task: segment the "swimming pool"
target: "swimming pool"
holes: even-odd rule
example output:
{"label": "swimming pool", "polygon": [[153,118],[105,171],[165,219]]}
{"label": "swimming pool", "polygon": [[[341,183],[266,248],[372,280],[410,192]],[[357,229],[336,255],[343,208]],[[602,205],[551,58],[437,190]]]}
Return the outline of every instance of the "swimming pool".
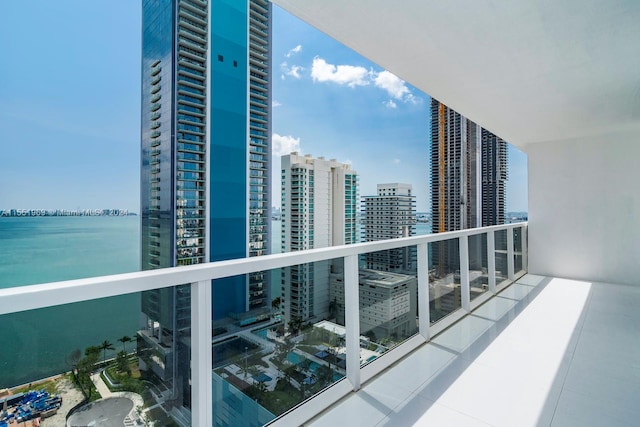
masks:
{"label": "swimming pool", "polygon": [[302,360],[302,356],[298,355],[297,353],[291,352],[287,354],[286,360],[291,363],[297,365],[301,363],[303,359]]}
{"label": "swimming pool", "polygon": [[321,365],[316,362],[312,361],[309,366],[308,370],[313,373],[315,374],[317,370]]}
{"label": "swimming pool", "polygon": [[266,374],[265,373],[261,373],[261,374],[253,376],[254,379],[259,382],[267,382],[272,380],[272,378]]}

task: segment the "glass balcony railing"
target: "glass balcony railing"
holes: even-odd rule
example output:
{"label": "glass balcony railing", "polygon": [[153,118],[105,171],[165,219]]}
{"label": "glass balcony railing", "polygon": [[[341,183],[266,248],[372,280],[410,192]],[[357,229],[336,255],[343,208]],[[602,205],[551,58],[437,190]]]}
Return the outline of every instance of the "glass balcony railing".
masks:
{"label": "glass balcony railing", "polygon": [[[73,371],[85,389],[97,393],[87,375],[95,371],[111,391],[132,391],[140,395],[139,412],[154,418],[160,424],[172,418],[180,425],[301,425],[372,378],[486,301],[527,270],[527,223],[521,223],[428,235],[110,276],[4,289],[0,289],[0,320],[5,328],[14,328],[17,339],[4,343],[0,375],[0,389],[29,383],[58,372]],[[92,310],[77,312],[75,306],[110,303],[113,310],[113,337],[96,336],[91,322],[82,321]],[[240,313],[226,307],[230,299],[219,294],[222,289],[242,289],[253,310]],[[179,258],[183,264],[201,262],[202,248],[183,248]],[[47,337],[56,337],[46,355],[28,351]],[[57,324],[46,321],[54,310],[61,315]],[[136,340],[116,345],[123,335]],[[113,344],[97,352],[105,339]],[[264,290],[270,282],[272,295]]]}

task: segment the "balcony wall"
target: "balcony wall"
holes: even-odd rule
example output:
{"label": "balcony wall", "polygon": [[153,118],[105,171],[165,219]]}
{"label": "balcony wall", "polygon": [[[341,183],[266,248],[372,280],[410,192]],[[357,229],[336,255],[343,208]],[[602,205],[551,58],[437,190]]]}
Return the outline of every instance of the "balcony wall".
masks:
{"label": "balcony wall", "polygon": [[[145,291],[150,305],[163,304],[157,290],[174,291],[177,333],[173,333],[152,318],[146,319],[138,333],[138,363],[161,379],[155,386],[160,403],[169,402],[172,417],[183,420],[183,425],[261,425],[279,415],[273,426],[300,425],[354,391],[481,305],[527,271],[527,223],[519,223],[364,243],[142,272],[4,289],[0,289],[0,321],[5,320],[4,314],[23,312],[28,314],[33,310]],[[323,287],[325,295],[319,294],[320,276],[304,283],[307,288],[315,287],[317,314],[321,299],[328,303],[328,311],[309,319],[311,323],[303,328],[288,321],[286,336],[283,324],[274,319],[267,326],[280,326],[282,331],[280,339],[261,325],[264,335],[259,335],[240,318],[229,332],[212,323],[212,291],[222,279],[271,270],[280,278],[283,268],[327,261],[331,263],[329,285]],[[410,266],[398,273],[360,269],[368,253],[396,250],[408,247]],[[23,328],[20,337],[36,340],[42,328],[36,325],[29,329]],[[71,335],[92,325],[86,322],[60,332]],[[282,378],[288,402],[283,403],[282,389],[268,390],[269,384],[276,387]],[[22,356],[20,352],[12,352],[3,362]],[[284,293],[283,305],[295,304]],[[212,346],[212,334],[220,339]]]}
{"label": "balcony wall", "polygon": [[638,285],[637,278],[639,271],[637,243],[640,239],[640,226],[638,222],[640,210],[640,192],[638,188],[638,161],[640,153],[639,135],[625,133],[572,141],[542,143],[532,144],[526,147],[529,165],[529,272],[536,274],[601,282]]}

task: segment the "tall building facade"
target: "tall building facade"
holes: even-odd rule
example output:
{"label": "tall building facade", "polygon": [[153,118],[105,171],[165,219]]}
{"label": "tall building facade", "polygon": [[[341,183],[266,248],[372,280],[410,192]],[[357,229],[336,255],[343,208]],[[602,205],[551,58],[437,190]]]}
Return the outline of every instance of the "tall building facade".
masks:
{"label": "tall building facade", "polygon": [[[282,177],[281,232],[282,252],[294,251],[355,243],[357,239],[358,179],[357,173],[351,169],[349,165],[320,157],[302,156],[295,152],[282,157]],[[332,270],[341,267],[327,262],[317,262],[287,268],[282,271],[282,283],[283,315],[286,323],[295,318],[305,321],[325,318],[329,313],[329,277]]]}
{"label": "tall building facade", "polygon": [[[269,252],[270,160],[270,115],[271,93],[269,69],[271,42],[271,3],[265,0],[143,0],[142,45],[141,172],[141,258],[143,270],[186,265],[265,254]],[[174,399],[188,406],[188,353],[190,306],[189,286],[145,292],[142,296],[143,327],[140,336],[155,353],[143,366],[173,388]],[[267,280],[263,273],[213,282],[213,316],[217,319],[263,307],[268,303]]]}
{"label": "tall building facade", "polygon": [[[507,145],[505,141],[436,100],[431,99],[431,187],[432,229],[434,233],[501,224],[505,222],[506,183],[508,176]],[[448,243],[432,253],[434,265],[439,265],[448,270],[456,269],[459,264],[457,245]]]}
{"label": "tall building facade", "polygon": [[[364,269],[359,269],[359,306],[360,334],[370,337],[374,341],[381,338],[392,337],[396,339],[406,338],[416,333],[417,297],[417,279],[415,275],[408,275],[395,272]],[[331,299],[337,307],[336,311],[335,322],[340,325],[345,326],[345,290],[343,281],[332,280],[330,291]]]}
{"label": "tall building facade", "polygon": [[[415,196],[412,191],[412,184],[392,183],[377,185],[377,194],[373,196],[364,196],[362,202],[364,217],[362,222],[364,226],[363,237],[365,242],[398,238],[415,235],[416,214],[415,209]],[[365,255],[366,268],[381,271],[408,271],[414,269],[415,255],[413,248],[399,248],[390,250],[369,253]]]}

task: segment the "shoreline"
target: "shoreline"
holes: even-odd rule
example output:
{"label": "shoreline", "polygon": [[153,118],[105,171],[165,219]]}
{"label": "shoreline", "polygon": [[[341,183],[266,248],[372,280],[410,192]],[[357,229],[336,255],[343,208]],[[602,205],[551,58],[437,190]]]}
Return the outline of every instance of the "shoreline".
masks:
{"label": "shoreline", "polygon": [[26,383],[19,385],[14,386],[0,389],[0,393],[6,390],[10,392],[10,394],[15,394],[14,391],[20,389],[29,387],[33,388],[40,384],[45,383],[49,381],[54,381],[67,376],[69,374],[71,374],[71,371],[67,371],[44,378],[36,380]]}

